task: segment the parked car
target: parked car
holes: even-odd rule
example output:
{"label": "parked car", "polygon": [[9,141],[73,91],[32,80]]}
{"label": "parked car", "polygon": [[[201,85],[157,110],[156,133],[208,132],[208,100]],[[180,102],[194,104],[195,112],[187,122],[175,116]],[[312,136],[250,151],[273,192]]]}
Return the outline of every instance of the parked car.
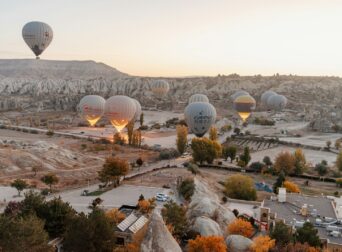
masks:
{"label": "parked car", "polygon": [[168,195],[167,195],[163,193],[158,193],[156,196],[156,200],[159,201],[164,202],[168,200],[169,199]]}

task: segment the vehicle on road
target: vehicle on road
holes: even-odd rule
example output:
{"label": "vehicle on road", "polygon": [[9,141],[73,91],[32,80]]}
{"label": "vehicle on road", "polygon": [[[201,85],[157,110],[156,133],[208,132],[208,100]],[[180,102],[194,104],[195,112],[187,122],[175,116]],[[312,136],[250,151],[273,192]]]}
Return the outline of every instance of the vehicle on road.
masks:
{"label": "vehicle on road", "polygon": [[157,201],[165,202],[166,201],[169,199],[168,195],[167,195],[163,193],[157,193],[156,198]]}

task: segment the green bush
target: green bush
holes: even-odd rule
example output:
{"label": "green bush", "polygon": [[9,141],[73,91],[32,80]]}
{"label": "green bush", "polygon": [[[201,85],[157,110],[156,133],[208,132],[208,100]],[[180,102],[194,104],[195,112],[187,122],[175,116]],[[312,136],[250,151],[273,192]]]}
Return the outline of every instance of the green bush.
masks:
{"label": "green bush", "polygon": [[194,192],[195,188],[194,180],[189,178],[187,178],[181,183],[178,189],[179,193],[182,195],[185,200],[190,200]]}

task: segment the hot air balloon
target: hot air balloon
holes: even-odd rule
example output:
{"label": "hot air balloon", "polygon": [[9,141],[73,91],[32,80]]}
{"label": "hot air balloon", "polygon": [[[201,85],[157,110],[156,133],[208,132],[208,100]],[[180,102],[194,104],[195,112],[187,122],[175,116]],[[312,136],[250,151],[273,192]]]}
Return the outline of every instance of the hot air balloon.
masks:
{"label": "hot air balloon", "polygon": [[48,24],[41,22],[33,21],[35,22],[30,22],[26,24],[25,25],[22,30],[22,36],[24,40],[36,56],[36,59],[39,59],[39,55],[48,47],[51,42],[53,38],[53,33],[52,29]]}
{"label": "hot air balloon", "polygon": [[244,95],[249,95],[249,93],[248,92],[243,90],[240,90],[236,92],[232,95],[231,96],[231,97],[233,101],[238,97]]}
{"label": "hot air balloon", "polygon": [[278,94],[270,96],[267,100],[267,106],[271,109],[275,110],[276,111],[281,111],[286,107],[287,103],[287,99],[286,97],[282,95],[276,95]]}
{"label": "hot air balloon", "polygon": [[136,109],[134,117],[135,120],[138,120],[139,119],[142,112],[141,103],[140,105],[139,101],[133,98],[132,99],[135,104],[136,108]]}
{"label": "hot air balloon", "polygon": [[96,95],[87,95],[82,98],[78,106],[82,117],[92,126],[94,126],[98,120],[102,117],[104,113],[105,103],[105,99],[100,96]]}
{"label": "hot air balloon", "polygon": [[277,95],[277,93],[273,91],[269,90],[267,91],[265,91],[261,96],[261,103],[265,106],[267,106],[267,101],[270,96]]}
{"label": "hot air balloon", "polygon": [[119,132],[133,119],[136,111],[136,106],[133,100],[129,97],[121,95],[116,95],[118,96],[113,96],[108,99],[105,104],[105,116],[109,119],[111,123],[116,129]]}
{"label": "hot air balloon", "polygon": [[152,82],[151,86],[151,90],[155,96],[156,95],[158,97],[162,97],[166,95],[168,92],[170,88],[168,82],[167,82],[164,80],[157,80],[153,82]]}
{"label": "hot air balloon", "polygon": [[196,94],[192,95],[189,99],[189,104],[195,102],[202,102],[209,103],[209,100],[207,96],[203,94]]}
{"label": "hot air balloon", "polygon": [[252,96],[248,95],[241,95],[243,96],[238,96],[234,101],[233,106],[234,104],[234,108],[238,113],[241,119],[242,119],[244,123],[248,117],[249,117],[251,112],[255,109],[256,105],[256,101],[255,100]]}
{"label": "hot air balloon", "polygon": [[193,133],[198,137],[202,137],[208,131],[212,124],[214,124],[216,119],[216,110],[212,104],[205,102],[193,102],[188,105],[185,109],[184,113],[187,124]]}

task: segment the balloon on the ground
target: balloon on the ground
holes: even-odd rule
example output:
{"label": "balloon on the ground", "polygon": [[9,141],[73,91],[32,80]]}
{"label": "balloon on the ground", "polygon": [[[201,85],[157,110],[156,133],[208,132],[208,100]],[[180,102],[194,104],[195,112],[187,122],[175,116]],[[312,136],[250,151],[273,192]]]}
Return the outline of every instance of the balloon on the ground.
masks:
{"label": "balloon on the ground", "polygon": [[267,101],[270,96],[277,95],[277,93],[273,91],[269,90],[267,91],[265,91],[261,96],[261,101],[262,105],[267,106]]}
{"label": "balloon on the ground", "polygon": [[105,116],[109,119],[111,123],[116,129],[119,132],[133,119],[136,111],[136,106],[133,100],[129,97],[121,95],[116,95],[118,96],[113,96],[108,99],[105,104]]}
{"label": "balloon on the ground", "polygon": [[166,95],[169,91],[170,87],[168,82],[164,80],[156,80],[152,82],[151,86],[151,90],[155,96],[160,97],[162,97]]}
{"label": "balloon on the ground", "polygon": [[269,108],[276,111],[281,111],[286,107],[287,103],[287,98],[285,96],[281,95],[273,95],[268,98],[267,103],[268,108]]}
{"label": "balloon on the ground", "polygon": [[256,102],[254,98],[252,96],[248,95],[241,95],[243,96],[238,96],[234,101],[233,106],[234,104],[234,108],[238,113],[241,119],[245,122],[250,115],[253,110],[254,110],[256,106]]}
{"label": "balloon on the ground", "polygon": [[88,123],[92,126],[94,126],[99,119],[103,116],[104,112],[105,104],[105,100],[103,97],[96,95],[87,95],[82,98],[78,106],[82,118],[83,118],[88,121]]}
{"label": "balloon on the ground", "polygon": [[195,102],[204,102],[209,103],[209,100],[207,96],[203,94],[196,94],[192,95],[189,99],[189,104]]}
{"label": "balloon on the ground", "polygon": [[22,36],[24,40],[29,47],[33,52],[36,56],[38,60],[38,56],[48,47],[51,42],[53,38],[53,32],[51,27],[47,24],[42,22],[34,21],[26,24],[25,25],[22,30]]}
{"label": "balloon on the ground", "polygon": [[197,137],[201,137],[205,135],[205,134],[209,129],[215,122],[216,118],[216,110],[214,106],[209,103],[205,102],[193,102],[195,103],[190,103],[185,109],[184,114],[186,122],[190,129]]}
{"label": "balloon on the ground", "polygon": [[237,97],[245,95],[249,95],[249,93],[248,92],[243,90],[240,90],[236,92],[232,95],[231,96],[232,100],[234,101]]}
{"label": "balloon on the ground", "polygon": [[136,108],[136,109],[134,117],[135,120],[139,119],[142,112],[142,110],[141,105],[139,101],[133,98],[132,99],[135,104]]}

